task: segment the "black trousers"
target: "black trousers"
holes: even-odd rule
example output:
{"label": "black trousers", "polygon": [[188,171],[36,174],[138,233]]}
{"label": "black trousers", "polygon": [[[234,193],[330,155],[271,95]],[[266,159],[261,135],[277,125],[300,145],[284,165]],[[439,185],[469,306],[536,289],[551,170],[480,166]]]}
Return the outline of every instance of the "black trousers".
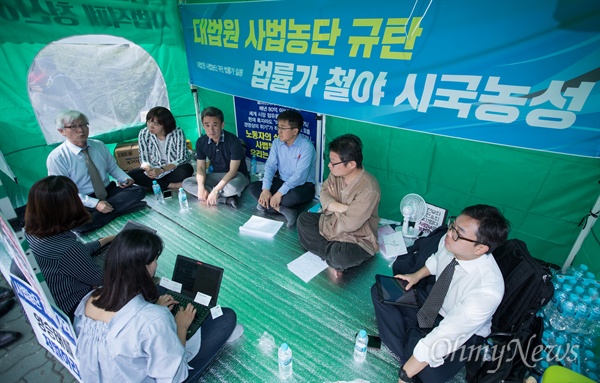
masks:
{"label": "black trousers", "polygon": [[[315,194],[315,184],[311,183],[305,183],[292,189],[291,189],[282,197],[280,205],[286,207],[294,207],[308,202],[314,198]],[[248,187],[249,193],[257,200],[258,200],[262,191],[262,181],[254,181]],[[284,182],[281,178],[275,175],[270,190],[273,195],[280,189]]]}
{"label": "black trousers", "polygon": [[343,271],[351,267],[358,266],[372,256],[357,244],[337,241],[329,241],[319,233],[319,221],[321,214],[317,213],[304,212],[299,215],[297,222],[297,227],[299,240],[304,249],[317,255],[328,263],[328,265],[337,270]]}
{"label": "black trousers", "polygon": [[[167,189],[169,184],[182,182],[186,178],[193,176],[193,169],[192,165],[188,163],[185,163],[180,165],[170,173],[161,178],[156,180],[163,191]],[[128,175],[136,182],[134,183],[145,188],[149,191],[152,191],[152,179],[145,175],[144,170],[139,167],[128,172]]]}
{"label": "black trousers", "polygon": [[[93,208],[87,208],[92,215],[92,220],[76,229],[77,232],[85,233],[102,227],[115,218],[122,215],[146,206],[146,202],[142,201],[146,194],[146,190],[144,188],[134,185],[127,188],[121,188],[116,186],[112,181],[107,188],[107,196],[106,201],[115,209],[109,213],[102,213]],[[89,195],[95,198],[95,194]]]}
{"label": "black trousers", "polygon": [[[379,302],[376,284],[370,289],[380,337],[382,341],[400,361],[400,367],[410,358],[417,343],[429,333],[432,329],[421,329],[418,324],[417,316],[418,308],[390,305]],[[483,343],[483,338],[474,334],[459,349],[445,357],[444,363],[440,366],[434,368],[427,366],[416,376],[422,383],[443,383],[453,378],[463,367],[467,363],[467,358],[475,347]],[[426,299],[431,286],[420,285],[424,280],[412,288],[417,288],[417,293],[422,303]],[[438,326],[443,317],[438,315],[434,324],[434,328]],[[471,356],[475,358],[475,350]]]}

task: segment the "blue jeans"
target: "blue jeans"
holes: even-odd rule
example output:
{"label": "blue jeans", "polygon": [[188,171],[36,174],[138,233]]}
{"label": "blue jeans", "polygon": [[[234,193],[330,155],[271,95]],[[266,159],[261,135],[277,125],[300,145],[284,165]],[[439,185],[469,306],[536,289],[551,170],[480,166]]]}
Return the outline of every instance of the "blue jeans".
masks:
{"label": "blue jeans", "polygon": [[222,308],[223,315],[214,320],[210,314],[201,327],[201,346],[197,355],[187,364],[194,369],[190,369],[188,377],[184,382],[196,382],[224,345],[236,326],[236,314],[231,308]]}

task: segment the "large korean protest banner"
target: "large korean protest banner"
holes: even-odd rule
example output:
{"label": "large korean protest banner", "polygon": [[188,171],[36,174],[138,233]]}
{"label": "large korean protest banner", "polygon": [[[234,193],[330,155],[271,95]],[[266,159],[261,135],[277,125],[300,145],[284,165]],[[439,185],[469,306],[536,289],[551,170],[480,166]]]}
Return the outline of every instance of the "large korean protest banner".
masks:
{"label": "large korean protest banner", "polygon": [[180,5],[191,83],[197,86],[247,98],[350,119],[458,138],[589,157],[600,157],[600,90],[597,82],[600,77],[600,3],[595,0],[567,1],[563,0],[508,1],[464,0],[412,1],[305,0],[198,4]]}

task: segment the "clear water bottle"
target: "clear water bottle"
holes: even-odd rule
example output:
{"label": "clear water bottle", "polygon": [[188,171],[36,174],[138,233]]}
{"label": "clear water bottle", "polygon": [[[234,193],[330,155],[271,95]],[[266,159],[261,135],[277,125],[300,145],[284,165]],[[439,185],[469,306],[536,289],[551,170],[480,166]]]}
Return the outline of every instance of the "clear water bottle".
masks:
{"label": "clear water bottle", "polygon": [[155,197],[158,202],[164,202],[164,197],[160,186],[155,179],[152,183],[152,189]]}
{"label": "clear water bottle", "polygon": [[251,174],[257,174],[257,159],[255,155],[252,155],[251,162]]}
{"label": "clear water bottle", "polygon": [[361,329],[356,337],[354,351],[354,362],[362,363],[366,359],[367,349],[368,338],[367,337],[366,331]]}
{"label": "clear water bottle", "polygon": [[564,330],[571,332],[576,330],[577,324],[575,317],[577,306],[576,301],[578,297],[574,294],[570,294],[570,300],[565,301],[561,306],[562,311],[562,315],[564,326]]}
{"label": "clear water bottle", "polygon": [[577,326],[575,331],[579,333],[588,334],[590,330],[591,322],[588,326],[588,319],[590,316],[590,310],[592,306],[592,299],[587,295],[583,295],[577,305],[576,311],[575,315]]}
{"label": "clear water bottle", "polygon": [[283,343],[279,349],[278,354],[279,371],[281,379],[287,379],[292,375],[293,371],[293,364],[292,351],[289,347],[287,343]]}
{"label": "clear water bottle", "polygon": [[184,189],[183,188],[179,188],[178,198],[181,210],[186,210],[189,208],[187,195]]}
{"label": "clear water bottle", "polygon": [[588,271],[589,269],[587,265],[583,264],[582,264],[577,267],[572,267],[568,270],[568,274],[578,279],[580,279],[584,277]]}

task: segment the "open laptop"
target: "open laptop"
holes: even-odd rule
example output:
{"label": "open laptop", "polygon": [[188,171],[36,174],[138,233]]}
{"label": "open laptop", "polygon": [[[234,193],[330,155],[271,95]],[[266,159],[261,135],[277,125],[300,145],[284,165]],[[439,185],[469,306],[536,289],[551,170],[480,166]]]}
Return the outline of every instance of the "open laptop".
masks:
{"label": "open laptop", "polygon": [[172,295],[174,299],[181,303],[172,308],[172,312],[175,316],[180,307],[186,307],[188,303],[192,303],[197,310],[196,315],[188,330],[186,338],[188,339],[195,334],[210,313],[210,309],[216,306],[224,269],[204,262],[186,257],[178,254],[173,272],[172,281],[182,285],[180,292],[173,289],[172,286],[166,286],[161,281],[161,285],[167,289],[166,293]]}

